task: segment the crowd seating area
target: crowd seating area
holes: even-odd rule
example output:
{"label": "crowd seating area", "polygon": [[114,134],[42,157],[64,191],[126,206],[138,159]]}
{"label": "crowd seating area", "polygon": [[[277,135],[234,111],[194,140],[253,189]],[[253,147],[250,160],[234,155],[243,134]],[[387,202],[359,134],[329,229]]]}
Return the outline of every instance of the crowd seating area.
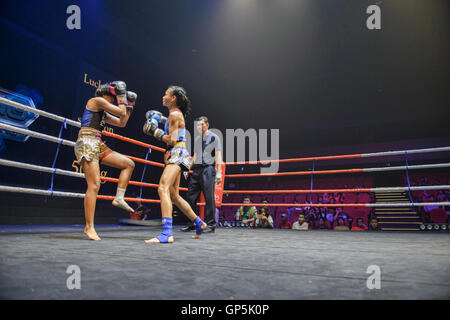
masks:
{"label": "crowd seating area", "polygon": [[[446,223],[450,222],[450,206],[426,206],[422,207],[418,207],[417,209],[424,222],[437,223]],[[410,180],[411,186],[443,185],[450,185],[450,173],[436,173],[434,174],[410,174]],[[433,190],[413,191],[411,192],[414,202],[450,202],[450,190]]]}
{"label": "crowd seating area", "polygon": [[[255,194],[251,195],[252,203],[261,203],[264,198],[271,204],[278,203],[288,203],[299,204],[294,207],[269,207],[276,226],[281,222],[281,214],[286,213],[290,222],[293,223],[298,220],[298,216],[302,213],[308,216],[311,211],[316,217],[315,221],[309,221],[311,229],[315,228],[318,216],[324,216],[336,213],[337,208],[313,208],[309,209],[309,201],[314,204],[325,203],[372,203],[372,193],[325,193],[297,194],[288,192],[283,194]],[[310,178],[294,178],[275,181],[269,178],[261,178],[250,181],[240,181],[234,184],[228,190],[299,190],[311,190],[311,182]],[[370,188],[374,185],[371,177],[347,177],[325,178],[321,177],[313,180],[313,189],[339,189]],[[350,219],[345,221],[350,224],[358,218],[362,218],[365,224],[368,225],[368,217],[371,212],[371,208],[355,207],[339,207]],[[235,213],[240,205],[234,206],[224,206],[220,208],[219,221],[236,221]],[[223,198],[223,203],[242,203],[243,197],[250,194],[245,193],[241,194],[225,194]],[[328,220],[331,230],[336,222]]]}

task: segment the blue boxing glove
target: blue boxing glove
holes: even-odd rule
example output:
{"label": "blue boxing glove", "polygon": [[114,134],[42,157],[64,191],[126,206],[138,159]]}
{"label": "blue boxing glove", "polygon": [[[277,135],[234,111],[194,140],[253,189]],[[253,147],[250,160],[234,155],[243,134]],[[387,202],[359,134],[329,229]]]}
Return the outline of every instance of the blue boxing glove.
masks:
{"label": "blue boxing glove", "polygon": [[158,128],[158,123],[156,119],[149,118],[151,119],[147,119],[145,123],[143,128],[143,132],[147,135],[152,136],[158,140],[162,141],[162,138],[165,134],[166,133],[162,130]]}
{"label": "blue boxing glove", "polygon": [[157,124],[162,124],[164,127],[167,121],[167,118],[163,116],[161,112],[154,110],[148,110],[146,114],[146,119],[152,119],[156,120]]}

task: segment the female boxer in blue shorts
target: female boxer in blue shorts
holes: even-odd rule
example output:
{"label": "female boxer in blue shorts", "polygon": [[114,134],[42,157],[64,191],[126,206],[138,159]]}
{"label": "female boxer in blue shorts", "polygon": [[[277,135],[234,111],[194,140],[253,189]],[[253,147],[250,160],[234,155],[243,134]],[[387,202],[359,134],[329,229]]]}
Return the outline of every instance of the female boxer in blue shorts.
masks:
{"label": "female boxer in blue shorts", "polygon": [[[168,119],[164,118],[158,111],[149,111],[147,114],[147,120],[144,126],[144,133],[164,142],[169,146],[165,156],[165,167],[159,182],[158,192],[161,202],[162,224],[162,232],[159,236],[145,241],[147,243],[172,243],[174,240],[172,234],[172,204],[176,205],[196,226],[196,234],[193,238],[198,238],[203,231],[208,226],[194,212],[186,200],[179,195],[179,188],[181,172],[190,170],[191,164],[191,159],[189,153],[186,148],[185,117],[190,112],[190,102],[186,94],[185,89],[177,86],[172,86],[167,89],[163,98],[163,105],[169,109],[169,115]],[[158,128],[158,123],[164,123],[164,131]]]}

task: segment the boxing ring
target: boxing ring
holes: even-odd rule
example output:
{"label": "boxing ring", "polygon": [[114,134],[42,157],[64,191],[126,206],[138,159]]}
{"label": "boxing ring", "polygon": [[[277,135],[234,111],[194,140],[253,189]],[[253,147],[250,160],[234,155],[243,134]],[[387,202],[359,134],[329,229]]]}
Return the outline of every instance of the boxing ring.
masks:
{"label": "boxing ring", "polygon": [[[191,234],[179,232],[174,225],[175,244],[150,246],[142,241],[160,230],[159,224],[145,226],[96,226],[103,240],[96,244],[84,237],[80,226],[46,227],[41,228],[0,226],[0,298],[7,299],[239,299],[247,300],[266,299],[450,299],[450,261],[448,232],[332,232],[317,230],[303,232],[239,228],[239,220],[233,228],[217,228],[215,233],[202,235],[199,240],[191,240]],[[382,203],[312,203],[312,195],[324,193],[384,193],[401,192],[410,195],[413,191],[450,189],[450,185],[411,186],[408,179],[408,186],[375,188],[343,188],[317,189],[313,188],[314,176],[402,171],[444,168],[450,167],[450,163],[441,163],[332,170],[314,170],[314,164],[319,161],[418,154],[450,151],[450,147],[433,148],[333,156],[225,163],[226,167],[250,165],[266,165],[271,162],[288,163],[312,162],[313,170],[283,172],[271,174],[224,174],[225,180],[272,178],[287,176],[310,176],[312,186],[308,189],[256,190],[223,190],[223,195],[282,195],[287,194],[308,196],[306,202],[276,203],[255,202],[250,205],[284,208],[298,207],[411,208],[427,206],[449,206],[450,202],[417,202],[411,201]],[[157,184],[143,181],[146,166],[164,167],[164,164],[148,160],[151,150],[164,153],[165,149],[126,137],[104,131],[103,135],[148,149],[146,159],[125,155],[132,160],[145,165],[140,181],[129,181],[130,185],[142,188],[158,188]],[[30,194],[54,197],[83,198],[83,193],[53,190],[53,184],[49,190],[4,185],[0,185],[1,192],[22,194],[24,199]],[[1,166],[84,179],[84,174],[30,163],[0,159]],[[0,129],[24,134],[37,139],[44,139],[57,145],[56,157],[61,146],[73,147],[75,142],[45,134],[0,123]],[[2,103],[52,119],[64,125],[80,127],[79,122],[28,107],[0,97]],[[80,290],[71,290],[66,287],[67,269],[71,265],[80,266],[83,282]],[[382,288],[376,291],[367,287],[368,266],[380,266],[382,274]],[[159,204],[159,199],[125,197],[125,201]],[[240,207],[245,203],[222,201],[220,209]],[[101,177],[102,182],[117,183],[118,179],[110,177]],[[113,200],[113,195],[99,195],[98,200]]]}
{"label": "boxing ring", "polygon": [[[369,168],[358,168],[338,170],[319,170],[288,172],[282,172],[266,174],[226,174],[224,178],[246,178],[288,176],[301,176],[310,175],[312,180],[313,175],[319,175],[353,173],[372,173],[377,172],[445,168],[450,167],[450,163],[437,163],[434,164]],[[223,190],[228,194],[281,194],[285,193],[296,194],[329,193],[357,193],[366,192],[371,193],[401,191],[439,190],[450,189],[450,185],[410,186],[402,187],[343,189],[313,189],[311,180],[311,190]],[[282,163],[311,162],[329,160],[366,158],[402,155],[406,156],[413,154],[450,151],[450,147],[432,148],[408,150],[358,154],[297,158],[276,160],[258,161],[230,162],[224,164],[228,166],[241,165],[265,165],[275,162]],[[273,203],[269,204],[257,203],[252,203],[253,206],[294,207],[299,207],[303,205],[307,207],[388,207],[449,206],[450,202],[433,202],[419,203],[410,201],[410,203],[350,203],[331,204],[295,203]],[[0,165],[80,178],[84,178],[84,174],[59,169],[0,159]],[[0,123],[0,129],[22,134],[56,143],[65,146],[74,147],[75,142],[37,132]],[[16,187],[0,185],[0,191],[7,192],[15,192],[50,196],[83,198],[84,194]],[[22,110],[30,112],[76,127],[80,128],[80,123],[72,120],[26,106],[11,100],[0,97],[0,102]],[[102,135],[121,140],[151,150],[165,152],[165,149],[112,133],[103,130]],[[164,164],[131,156],[124,155],[134,161],[152,166],[164,167]],[[158,184],[134,181],[130,181],[129,185],[157,188]],[[153,199],[131,198],[127,197],[126,201],[134,202],[141,201],[145,203],[159,203],[159,200]],[[118,179],[103,176],[99,178],[103,181],[118,183]],[[100,195],[96,198],[102,200],[112,200],[114,196]],[[243,203],[221,203],[221,206],[235,206],[244,205]],[[180,191],[187,191],[187,188],[180,188]],[[205,203],[199,203],[202,207]]]}

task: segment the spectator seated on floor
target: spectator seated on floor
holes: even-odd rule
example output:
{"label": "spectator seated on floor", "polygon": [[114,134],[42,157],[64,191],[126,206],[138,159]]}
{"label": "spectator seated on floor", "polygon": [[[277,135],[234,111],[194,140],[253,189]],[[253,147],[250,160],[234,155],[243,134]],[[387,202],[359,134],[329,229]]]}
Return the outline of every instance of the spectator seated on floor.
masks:
{"label": "spectator seated on floor", "polygon": [[337,208],[335,212],[335,216],[334,218],[335,220],[339,218],[341,218],[345,220],[347,222],[349,221],[350,215],[345,212],[344,212],[342,207],[338,207],[340,208]]}
{"label": "spectator seated on floor", "polygon": [[370,221],[368,229],[370,231],[377,231],[379,230],[379,226],[378,221],[376,218],[372,218]]}
{"label": "spectator seated on floor", "polygon": [[336,214],[334,209],[330,208],[331,209],[327,209],[326,216],[327,221],[329,221],[332,226],[335,220],[335,216]]}
{"label": "spectator seated on floor", "polygon": [[433,198],[428,190],[424,190],[422,196],[422,202],[430,202],[435,200]]}
{"label": "spectator seated on floor", "polygon": [[253,227],[256,228],[268,228],[273,229],[273,219],[267,210],[267,207],[263,207],[253,218]]}
{"label": "spectator seated on floor", "polygon": [[[430,194],[428,190],[425,190],[422,196],[422,201],[420,202],[436,202],[436,199]],[[440,208],[437,206],[431,205],[429,206],[424,206],[423,208],[426,213],[429,213],[434,209]]]}
{"label": "spectator seated on floor", "polygon": [[289,216],[291,215],[293,211],[298,212],[299,215],[305,215],[304,212],[304,208],[302,207],[291,207],[287,209],[288,215]]}
{"label": "spectator seated on floor", "polygon": [[322,218],[326,220],[327,214],[327,208],[323,207],[320,207],[319,210],[317,217],[317,219],[318,219]]}
{"label": "spectator seated on floor", "polygon": [[314,226],[317,220],[317,216],[316,211],[317,208],[307,208],[306,211],[306,215],[305,217],[308,222]]}
{"label": "spectator seated on floor", "polygon": [[293,230],[307,230],[309,229],[309,225],[305,218],[304,214],[299,214],[298,219],[298,221],[294,222],[294,223],[292,227]]}
{"label": "spectator seated on floor", "polygon": [[373,219],[376,219],[375,208],[372,208],[370,212],[369,212],[367,216],[367,220],[369,223],[370,225],[370,221]]}
{"label": "spectator seated on floor", "polygon": [[363,231],[367,230],[367,226],[364,223],[363,219],[360,217],[356,219],[356,225],[351,228],[351,231]]}
{"label": "spectator seated on floor", "polygon": [[271,209],[269,209],[271,208],[265,205],[270,204],[268,203],[270,202],[266,199],[268,198],[264,198],[262,201],[263,205],[264,204],[266,209],[266,213],[267,211],[268,215],[272,217],[273,220],[273,213]]}
{"label": "spectator seated on floor", "polygon": [[448,199],[446,195],[445,195],[443,190],[440,190],[436,198],[437,202],[441,202],[448,201]]}
{"label": "spectator seated on floor", "polygon": [[251,222],[253,222],[253,218],[257,211],[256,207],[250,205],[251,203],[251,197],[247,196],[243,198],[243,200],[244,206],[239,207],[235,214],[236,220],[240,220],[241,221],[245,224]]}
{"label": "spectator seated on floor", "polygon": [[336,207],[335,216],[335,221],[336,219],[341,217],[342,218],[346,221],[348,221],[349,216],[348,214],[344,212],[342,207],[338,207],[337,209]]}
{"label": "spectator seated on floor", "polygon": [[292,225],[290,221],[289,221],[286,213],[282,213],[281,216],[281,220],[279,224],[277,225],[277,229],[292,229]]}
{"label": "spectator seated on floor", "polygon": [[325,230],[330,230],[331,228],[330,222],[325,219],[326,218],[320,217],[316,222],[314,229],[318,230],[327,229]]}
{"label": "spectator seated on floor", "polygon": [[137,202],[137,207],[133,213],[130,213],[130,220],[146,220],[147,216],[147,214],[150,214],[151,210],[142,203],[142,201],[138,201],[140,202]]}
{"label": "spectator seated on floor", "polygon": [[341,231],[348,231],[350,230],[345,220],[341,217],[337,219],[334,224],[334,230]]}
{"label": "spectator seated on floor", "polygon": [[350,215],[347,220],[346,220],[351,231],[353,224],[353,219]]}

